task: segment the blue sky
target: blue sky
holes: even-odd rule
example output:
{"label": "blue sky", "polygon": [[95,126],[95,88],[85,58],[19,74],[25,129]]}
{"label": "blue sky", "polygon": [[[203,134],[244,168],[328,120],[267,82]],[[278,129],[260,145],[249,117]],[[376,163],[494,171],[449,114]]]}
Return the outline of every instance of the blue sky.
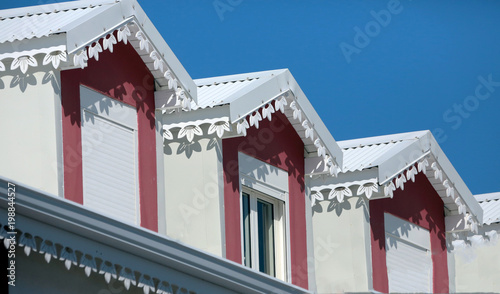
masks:
{"label": "blue sky", "polygon": [[[427,129],[431,130],[452,163],[474,194],[500,191],[500,114],[500,2],[489,0],[478,1],[464,0],[418,1],[400,0],[329,1],[323,0],[206,0],[158,1],[138,0],[141,5],[181,62],[193,78],[198,78],[283,68],[290,70],[336,140],[342,140]],[[18,1],[2,1],[0,9],[49,3],[55,1],[22,0]]]}

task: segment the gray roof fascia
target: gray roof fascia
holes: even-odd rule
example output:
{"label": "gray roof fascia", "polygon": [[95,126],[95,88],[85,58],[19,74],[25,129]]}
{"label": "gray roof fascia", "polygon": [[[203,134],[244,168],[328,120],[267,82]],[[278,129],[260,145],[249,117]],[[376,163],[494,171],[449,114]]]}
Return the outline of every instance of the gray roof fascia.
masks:
{"label": "gray roof fascia", "polygon": [[97,8],[95,12],[89,15],[82,16],[62,27],[60,31],[66,32],[67,40],[67,50],[69,54],[73,53],[78,50],[86,46],[90,45],[89,42],[93,42],[121,25],[125,21],[118,3],[115,5],[108,5]]}
{"label": "gray roof fascia", "polygon": [[197,102],[197,87],[193,80],[184,67],[175,55],[162,36],[158,31],[147,15],[136,0],[122,0],[120,3],[125,15],[135,15],[139,24],[152,43],[152,44],[164,58],[174,74],[178,77],[178,81],[187,92],[186,94],[190,96],[196,104]]}
{"label": "gray roof fascia", "polygon": [[394,146],[387,152],[379,157],[373,164],[379,168],[379,184],[382,184],[400,173],[420,159],[430,150],[430,146],[417,139],[413,140],[407,140]]}
{"label": "gray roof fascia", "polygon": [[437,162],[462,198],[467,206],[468,206],[472,214],[476,216],[478,222],[482,224],[483,222],[483,211],[478,202],[473,195],[461,177],[451,163],[431,133],[432,132],[428,132],[428,138],[430,142],[431,152]]}
{"label": "gray roof fascia", "polygon": [[[16,213],[31,218],[37,222],[46,223],[54,227],[62,229],[87,239],[91,239],[138,257],[146,259],[158,264],[170,267],[206,280],[231,290],[243,293],[311,293],[304,289],[269,276],[236,263],[196,249],[149,230],[117,221],[95,212],[83,206],[56,196],[38,190],[25,187],[19,183],[0,177],[0,207],[7,208],[8,183],[16,184]],[[42,232],[31,232],[39,234]]]}
{"label": "gray roof fascia", "polygon": [[290,71],[287,70],[286,73],[287,83],[289,83],[289,88],[294,94],[296,98],[298,103],[304,112],[320,138],[323,142],[328,152],[335,160],[339,167],[343,167],[343,154],[342,150],[339,146],[322,120],[304,93],[295,79],[292,75]]}
{"label": "gray roof fascia", "polygon": [[231,123],[238,121],[250,114],[259,108],[273,100],[277,96],[284,93],[286,89],[286,83],[283,78],[285,70],[276,70],[268,76],[260,78],[255,82],[246,87],[245,87],[234,93],[225,99],[230,105],[230,119]]}

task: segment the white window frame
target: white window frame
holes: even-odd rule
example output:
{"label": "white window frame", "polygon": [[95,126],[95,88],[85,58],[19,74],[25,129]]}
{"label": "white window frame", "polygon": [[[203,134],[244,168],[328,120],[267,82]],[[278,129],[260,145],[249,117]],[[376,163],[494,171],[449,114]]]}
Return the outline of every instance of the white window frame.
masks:
{"label": "white window frame", "polygon": [[[84,128],[86,113],[98,118],[108,123],[130,130],[134,133],[135,149],[134,155],[135,175],[135,212],[136,216],[133,222],[136,225],[140,225],[141,216],[140,209],[140,201],[138,171],[139,166],[138,155],[138,133],[137,112],[134,107],[107,96],[87,87],[80,85],[80,103],[82,134],[82,144],[84,139]],[[82,169],[83,197],[84,206],[85,204],[85,195],[86,191],[85,176],[85,151],[82,149]],[[104,102],[108,106],[107,110],[103,110],[99,105]]]}
{"label": "white window frame", "polygon": [[[288,179],[288,174],[287,172],[245,154],[239,152],[238,156],[240,185],[240,214],[243,210],[243,193],[250,195],[250,230],[252,236],[258,236],[257,215],[257,199],[261,199],[272,204],[274,209],[273,213],[274,221],[275,273],[275,277],[286,282],[291,281],[290,256],[290,233]],[[258,243],[257,238],[251,237],[251,241],[252,269],[259,271],[258,254]],[[241,215],[240,225],[242,261],[244,261],[244,242],[243,215]],[[266,177],[261,177],[262,174],[266,174]]]}
{"label": "white window frame", "polygon": [[[285,220],[285,203],[278,199],[271,197],[260,192],[243,186],[242,194],[244,193],[249,196],[250,208],[250,238],[251,248],[250,248],[252,260],[251,259],[252,269],[259,271],[259,256],[258,223],[258,213],[257,204],[258,200],[262,200],[273,205],[273,227],[274,233],[273,240],[274,246],[274,276],[280,279],[284,280],[286,276],[286,249]],[[244,250],[244,237],[242,237],[242,247]],[[244,259],[244,251],[242,257]]]}

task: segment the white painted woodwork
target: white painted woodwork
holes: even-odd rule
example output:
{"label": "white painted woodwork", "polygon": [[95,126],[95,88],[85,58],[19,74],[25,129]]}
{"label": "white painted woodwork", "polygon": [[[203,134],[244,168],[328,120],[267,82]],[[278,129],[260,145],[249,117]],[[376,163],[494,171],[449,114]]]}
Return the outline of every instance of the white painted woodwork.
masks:
{"label": "white painted woodwork", "polygon": [[84,87],[80,88],[82,112],[82,156],[84,205],[106,215],[119,220],[139,225],[139,214],[137,131],[137,114],[134,108],[117,101]]}
{"label": "white painted woodwork", "polygon": [[288,193],[288,173],[285,171],[264,162],[242,153],[238,153],[238,157],[239,171],[241,184],[248,187],[259,191],[267,195],[283,201],[285,200],[285,193]]}
{"label": "white painted woodwork", "polygon": [[[281,169],[247,155],[239,152],[238,156],[239,176],[242,189],[254,197],[259,197],[274,204],[274,212],[275,218],[274,222],[275,232],[275,245],[276,277],[285,281],[290,281],[291,275],[290,262],[290,229],[288,193],[288,173]],[[259,244],[254,244],[255,248]],[[246,188],[254,190],[254,192]],[[256,198],[253,198],[254,203]]]}
{"label": "white painted woodwork", "polygon": [[432,292],[432,259],[430,247],[430,234],[428,230],[389,214],[384,214],[385,227],[386,249],[386,261],[388,274],[389,292],[410,293],[428,293]]}

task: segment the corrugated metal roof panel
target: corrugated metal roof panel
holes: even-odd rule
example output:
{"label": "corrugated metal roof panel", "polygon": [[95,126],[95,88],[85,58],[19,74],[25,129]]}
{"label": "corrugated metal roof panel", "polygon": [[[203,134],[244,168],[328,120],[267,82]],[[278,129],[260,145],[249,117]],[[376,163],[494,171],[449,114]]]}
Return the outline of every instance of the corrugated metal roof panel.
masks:
{"label": "corrugated metal roof panel", "polygon": [[[191,78],[165,41],[136,1],[106,0],[81,0],[61,3],[56,3],[27,7],[4,10],[0,10],[0,48],[3,58],[16,58],[15,52],[19,49],[17,45],[26,43],[20,41],[41,38],[40,43],[42,47],[48,44],[42,43],[47,40],[53,41],[58,38],[48,38],[55,34],[66,42],[68,55],[85,47],[97,40],[126,22],[134,27],[133,23],[140,23],[140,30],[144,32],[153,48],[162,58],[172,72],[187,95],[197,102],[197,88]],[[138,49],[137,37],[129,36],[129,41],[134,46],[146,65],[152,63],[153,59],[147,54]],[[164,73],[149,67],[161,87],[167,87],[167,80],[162,77]],[[24,49],[24,51],[41,48],[32,48]],[[35,40],[32,44],[38,44]],[[9,42],[15,42],[10,46]]]}
{"label": "corrugated metal roof panel", "polygon": [[392,149],[400,146],[409,140],[415,140],[423,136],[428,132],[424,131],[416,131],[418,132],[413,132],[388,135],[341,141],[336,142],[343,149],[344,156],[343,172],[351,172],[369,168],[376,166],[378,164],[377,160],[388,153]]}
{"label": "corrugated metal roof panel", "polygon": [[192,105],[193,109],[211,107],[230,103],[240,97],[238,96],[232,95],[247,87],[250,88],[258,83],[261,78],[269,77],[282,71],[283,70],[273,70],[267,71],[239,74],[200,79],[193,80],[198,88],[198,105]]}
{"label": "corrugated metal roof panel", "polygon": [[[198,88],[198,104],[192,103],[191,105],[192,109],[204,108],[230,104],[229,111],[231,122],[235,121],[250,114],[254,111],[264,106],[273,99],[281,95],[288,95],[288,91],[295,91],[291,93],[295,95],[296,101],[303,114],[302,118],[307,118],[309,125],[313,125],[315,130],[316,138],[320,138],[327,154],[331,155],[338,164],[342,165],[342,152],[326,127],[321,120],[303,92],[298,85],[293,77],[287,69],[279,69],[266,71],[208,78],[193,80]],[[304,143],[307,153],[316,153],[318,148],[310,138],[305,136],[304,128],[301,122],[293,118],[293,113],[289,108],[285,108],[285,114]]]}
{"label": "corrugated metal roof panel", "polygon": [[[81,7],[60,11],[44,13],[39,12],[35,14],[27,12],[25,15],[6,18],[2,18],[0,21],[0,43],[8,42],[12,42],[16,40],[20,40],[38,38],[58,33],[64,33],[64,27],[69,24],[82,17],[89,14],[95,14],[107,8],[109,6],[95,6],[91,7]],[[79,2],[75,2],[76,7]]]}
{"label": "corrugated metal roof panel", "polygon": [[396,142],[388,142],[377,144],[346,148],[343,149],[344,157],[344,165],[342,170],[345,172],[347,171],[351,172],[353,171],[360,170],[372,167],[378,158],[387,152],[397,144],[402,143],[402,141],[398,141]]}
{"label": "corrugated metal roof panel", "polygon": [[488,225],[494,223],[500,223],[500,192],[495,193],[491,193],[487,194],[475,195],[475,197],[478,201],[483,210],[483,223]]}
{"label": "corrugated metal roof panel", "polygon": [[[216,105],[226,104],[232,102],[227,99],[233,94],[258,80],[258,77],[253,79],[237,80],[219,83],[215,83],[207,85],[198,85],[198,107],[201,108],[212,107]],[[195,83],[197,82],[195,79]]]}

